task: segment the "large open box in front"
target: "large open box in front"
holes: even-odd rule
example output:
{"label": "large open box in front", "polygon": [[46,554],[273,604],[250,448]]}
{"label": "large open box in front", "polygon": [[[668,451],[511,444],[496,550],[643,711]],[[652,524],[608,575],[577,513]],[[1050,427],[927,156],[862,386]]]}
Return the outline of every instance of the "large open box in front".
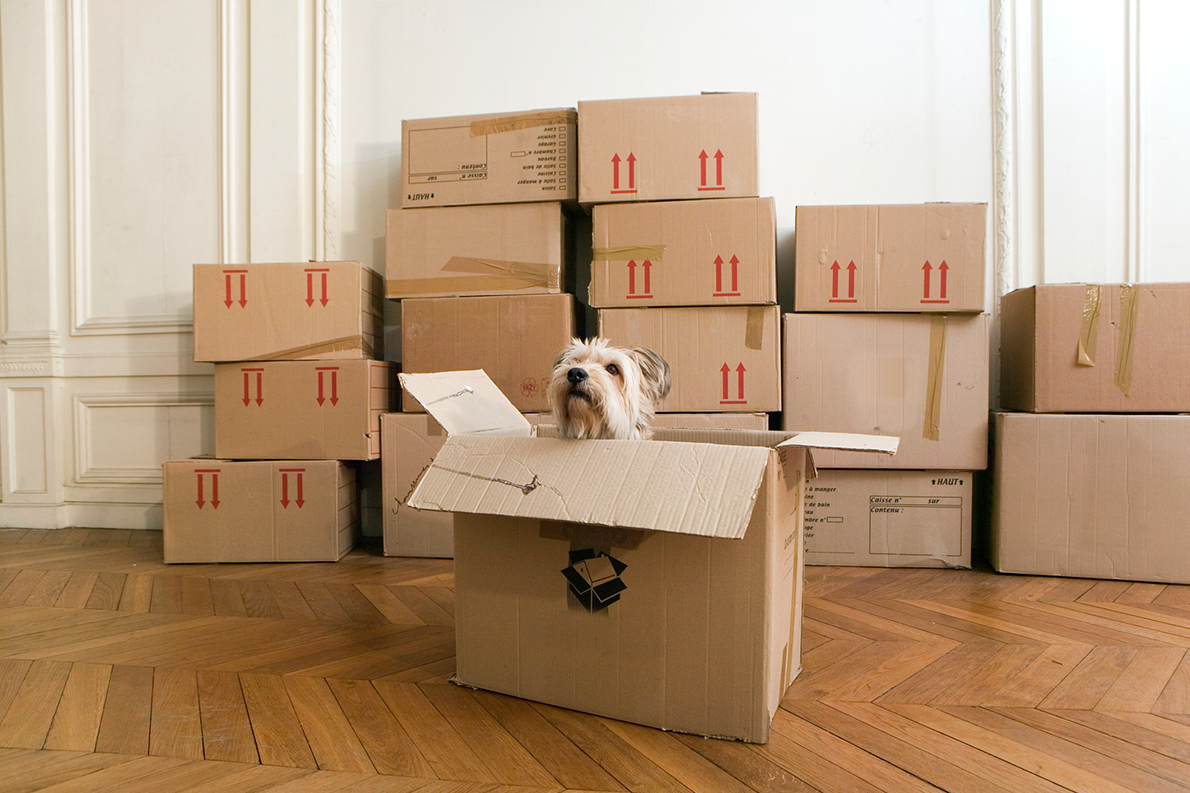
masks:
{"label": "large open box in front", "polygon": [[401,376],[403,384],[451,434],[407,501],[412,507],[455,512],[455,551],[457,680],[463,684],[664,729],[764,743],[783,693],[799,671],[803,551],[803,497],[812,446],[831,445],[893,452],[897,439],[815,433],[659,430],[651,441],[569,440],[531,436],[528,423],[480,371]]}

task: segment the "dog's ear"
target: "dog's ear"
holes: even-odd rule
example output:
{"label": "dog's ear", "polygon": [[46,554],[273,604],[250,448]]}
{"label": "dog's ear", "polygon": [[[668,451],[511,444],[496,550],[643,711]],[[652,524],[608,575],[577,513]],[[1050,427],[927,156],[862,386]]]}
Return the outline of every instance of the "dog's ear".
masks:
{"label": "dog's ear", "polygon": [[660,401],[669,393],[671,384],[669,364],[661,355],[649,348],[631,348],[630,353],[637,362],[642,374],[643,382],[646,390],[655,401]]}

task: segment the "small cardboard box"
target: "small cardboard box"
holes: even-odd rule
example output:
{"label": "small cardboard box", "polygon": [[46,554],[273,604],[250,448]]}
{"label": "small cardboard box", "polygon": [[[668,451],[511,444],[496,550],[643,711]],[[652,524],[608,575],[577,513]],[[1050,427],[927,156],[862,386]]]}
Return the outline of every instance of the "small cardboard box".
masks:
{"label": "small cardboard box", "polygon": [[600,309],[599,314],[600,333],[619,346],[642,346],[658,352],[670,364],[672,387],[661,406],[661,410],[676,412],[715,412],[776,411],[781,409],[780,311],[778,306],[719,306],[705,307],[630,309]]}
{"label": "small cardboard box", "polygon": [[[549,410],[547,391],[557,353],[569,344],[575,333],[575,308],[573,295],[567,294],[419,299],[402,300],[402,371],[417,373],[477,369],[484,369],[521,412],[543,412]],[[418,412],[424,409],[406,394],[401,408],[406,411]]]}
{"label": "small cardboard box", "polygon": [[805,508],[806,563],[816,565],[971,568],[973,471],[922,471],[866,469],[819,469],[817,478],[808,483]]}
{"label": "small cardboard box", "polygon": [[380,275],[357,262],[308,262],[228,265],[202,264],[193,265],[194,299],[194,360],[209,362],[272,360],[383,359],[384,290]]}
{"label": "small cardboard box", "polygon": [[545,294],[565,291],[573,277],[566,219],[561,203],[534,203],[388,210],[387,219],[385,296],[389,298],[433,297],[505,294]]}
{"label": "small cardboard box", "polygon": [[681,201],[599,205],[593,208],[593,263],[589,294],[591,306],[679,306],[776,303],[776,206],[771,198],[708,201]]}
{"label": "small cardboard box", "polygon": [[785,314],[785,404],[782,427],[790,431],[804,428],[894,435],[901,438],[900,450],[894,459],[826,451],[815,456],[819,468],[887,468],[933,470],[981,470],[987,467],[989,388],[989,324],[987,315],[831,314],[796,314]]}
{"label": "small cardboard box", "polygon": [[198,458],[164,463],[164,559],[165,563],[292,562],[338,561],[356,544],[360,535],[360,517],[355,470],[340,461],[234,461]]}
{"label": "small cardboard box", "polygon": [[799,206],[796,211],[795,275],[795,311],[984,312],[986,204],[933,203],[913,205],[825,206]]}
{"label": "small cardboard box", "polygon": [[[408,498],[421,475],[429,466],[446,441],[447,433],[429,413],[389,413],[381,417],[383,497],[383,551],[385,556],[453,558],[454,552],[454,516],[450,513],[414,509],[407,505]],[[551,414],[524,414],[531,427],[552,421]]]}
{"label": "small cardboard box", "polygon": [[465,205],[575,200],[577,193],[576,113],[572,107],[507,114],[487,114],[402,121],[402,207]]}
{"label": "small cardboard box", "polygon": [[1125,413],[1190,412],[1190,283],[1120,284],[1075,284],[1040,285],[1012,291],[1001,299],[1001,402],[1005,408],[1035,412],[1084,412]]}
{"label": "small cardboard box", "polygon": [[674,97],[587,101],[577,103],[580,128],[579,199],[583,204],[701,198],[758,197],[758,153],[757,95],[753,93],[725,93]]}
{"label": "small cardboard box", "polygon": [[1190,415],[1058,415],[996,412],[993,416],[994,440],[992,518],[987,550],[989,563],[999,572],[1190,584],[1190,500]]}
{"label": "small cardboard box", "polygon": [[227,459],[369,460],[380,457],[380,416],[396,408],[396,364],[371,360],[326,362],[294,361],[221,364],[215,365],[215,455]]}
{"label": "small cardboard box", "polygon": [[663,430],[651,441],[568,440],[530,437],[529,425],[507,402],[487,404],[477,383],[482,371],[401,377],[404,387],[429,406],[450,435],[408,500],[414,507],[455,512],[456,676],[462,684],[669,730],[764,743],[782,696],[800,668],[804,481],[812,466],[807,448],[829,442],[895,452],[895,439],[765,433]]}

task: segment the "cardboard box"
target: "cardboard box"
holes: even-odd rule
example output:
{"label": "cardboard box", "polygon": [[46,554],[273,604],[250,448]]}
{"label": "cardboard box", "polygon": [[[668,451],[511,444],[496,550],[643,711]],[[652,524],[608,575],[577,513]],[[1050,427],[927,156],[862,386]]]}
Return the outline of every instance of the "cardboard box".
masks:
{"label": "cardboard box", "polygon": [[854,469],[819,469],[817,478],[808,483],[805,508],[806,563],[816,565],[971,568],[973,472]]}
{"label": "cardboard box", "polygon": [[820,468],[886,468],[932,470],[981,470],[986,468],[989,396],[989,323],[987,315],[833,314],[792,314],[785,315],[785,404],[782,427],[790,431],[804,428],[900,436],[900,451],[893,459],[839,452],[823,452],[815,457]]}
{"label": "cardboard box", "polygon": [[[429,413],[389,413],[381,417],[383,496],[383,551],[386,556],[454,558],[454,516],[450,513],[420,510],[407,506],[407,500],[422,473],[427,469],[446,440],[447,433]],[[551,414],[534,413],[524,415],[531,427],[552,421]]]}
{"label": "cardboard box", "polygon": [[384,291],[380,275],[357,262],[308,262],[233,265],[197,264],[193,267],[194,295],[194,360],[208,362],[272,360],[383,359]]}
{"label": "cardboard box", "polygon": [[409,499],[411,506],[455,512],[455,598],[457,678],[462,684],[669,730],[764,742],[780,699],[800,668],[804,481],[811,466],[807,447],[823,443],[876,444],[884,451],[895,450],[895,440],[732,432],[663,430],[653,441],[567,440],[529,437],[528,423],[506,402],[482,400],[481,371],[416,377],[402,374],[403,386],[428,406],[451,434]]}
{"label": "cardboard box", "polygon": [[1001,402],[1005,408],[1035,412],[1190,412],[1190,282],[1133,285],[1051,284],[1018,289],[1004,296],[1001,305]]}
{"label": "cardboard box", "polygon": [[713,412],[776,411],[781,409],[780,311],[778,306],[721,306],[689,308],[603,309],[599,311],[600,334],[620,346],[642,346],[660,353],[671,366],[672,389],[660,408],[669,412]]}
{"label": "cardboard box", "polygon": [[215,365],[215,450],[218,457],[225,459],[369,460],[380,457],[380,416],[395,409],[396,391],[396,364],[379,361],[285,361],[224,364]]}
{"label": "cardboard box", "polygon": [[402,207],[464,205],[575,200],[577,193],[576,178],[576,113],[571,107],[506,114],[487,114],[402,121]]}
{"label": "cardboard box", "polygon": [[566,230],[566,217],[559,202],[528,204],[511,204],[388,210],[387,219],[385,296],[391,298],[508,294],[543,294],[565,292],[573,278],[573,265]]}
{"label": "cardboard box", "polygon": [[653,427],[692,429],[729,429],[763,431],[769,430],[769,418],[767,413],[658,413],[654,415]]}
{"label": "cardboard box", "polygon": [[[575,333],[575,306],[572,294],[421,299],[402,300],[402,371],[418,373],[472,369],[484,369],[518,409],[524,412],[543,412],[549,410],[547,391],[556,354],[569,344]],[[402,407],[405,411],[422,411],[421,406],[405,396]]]}
{"label": "cardboard box", "polygon": [[198,458],[164,463],[164,562],[171,563],[266,562],[293,562],[338,561],[358,542],[360,527],[355,470],[340,461],[262,461],[242,462]]}
{"label": "cardboard box", "polygon": [[593,208],[593,262],[589,296],[591,306],[678,306],[776,303],[776,206],[772,198],[707,201],[682,201],[600,205]]}
{"label": "cardboard box", "polygon": [[580,128],[579,201],[584,204],[702,198],[758,197],[758,156],[757,95],[753,93],[725,93],[675,97],[587,101],[577,103]]}
{"label": "cardboard box", "polygon": [[799,206],[796,211],[795,274],[795,311],[984,312],[985,267],[986,204],[935,203],[913,205],[853,206]]}
{"label": "cardboard box", "polygon": [[1021,413],[997,413],[993,415],[994,440],[992,518],[987,552],[990,564],[1000,572],[1190,584],[1190,500],[1190,416],[1156,415],[1052,415]]}

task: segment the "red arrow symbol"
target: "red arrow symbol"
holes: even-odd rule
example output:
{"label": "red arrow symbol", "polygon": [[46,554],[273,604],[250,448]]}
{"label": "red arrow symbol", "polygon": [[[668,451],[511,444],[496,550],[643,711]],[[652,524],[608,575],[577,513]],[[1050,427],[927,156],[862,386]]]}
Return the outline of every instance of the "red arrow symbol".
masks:
{"label": "red arrow symbol", "polygon": [[718,254],[714,262],[716,269],[716,286],[715,290],[716,294],[722,294],[722,270],[723,260]]}
{"label": "red arrow symbol", "polygon": [[244,392],[243,401],[246,407],[252,400],[250,391],[250,373],[256,373],[256,396],[255,400],[258,406],[262,404],[263,400],[262,393],[262,384],[263,368],[245,368],[241,370],[244,376]]}
{"label": "red arrow symbol", "polygon": [[613,168],[613,190],[619,190],[619,165],[621,161],[617,152],[612,158]]}
{"label": "red arrow symbol", "polygon": [[631,191],[635,189],[635,180],[634,167],[636,160],[635,156],[630,152],[626,161],[628,165],[628,187]]}
{"label": "red arrow symbol", "polygon": [[721,151],[717,149],[715,156],[716,164],[716,186],[722,186],[722,165],[723,155]]}
{"label": "red arrow symbol", "polygon": [[202,472],[197,472],[197,498],[196,503],[199,509],[202,509],[205,503],[203,489],[203,476]]}
{"label": "red arrow symbol", "polygon": [[840,267],[837,261],[834,261],[831,267],[832,275],[832,299],[838,299],[838,289],[839,273]]}
{"label": "red arrow symbol", "polygon": [[226,289],[225,300],[225,306],[229,308],[233,305],[234,301],[232,299],[232,278],[230,273],[225,273],[225,285]]}
{"label": "red arrow symbol", "polygon": [[197,481],[197,497],[196,504],[201,510],[205,503],[203,485],[204,474],[211,474],[211,489],[212,493],[210,503],[216,510],[219,504],[218,493],[218,476],[221,469],[196,469]]}
{"label": "red arrow symbol", "polygon": [[738,398],[742,403],[744,400],[744,378],[745,368],[741,361],[737,368],[738,378]]}
{"label": "red arrow symbol", "polygon": [[287,508],[289,503],[288,494],[288,473],[282,470],[282,495],[280,503],[282,504],[283,508]]}
{"label": "red arrow symbol", "polygon": [[636,296],[635,279],[635,270],[637,265],[635,260],[630,260],[627,265],[628,269],[629,285],[629,296]]}
{"label": "red arrow symbol", "polygon": [[241,307],[246,306],[246,270],[234,269],[236,270],[224,270],[225,278],[225,306],[229,308],[235,301],[232,297],[232,276],[239,274],[239,303]]}
{"label": "red arrow symbol", "polygon": [[729,377],[731,370],[728,364],[725,361],[720,370],[722,377],[722,397],[721,402],[727,402],[729,399]]}
{"label": "red arrow symbol", "polygon": [[733,254],[733,255],[729,261],[732,266],[731,270],[732,294],[738,294],[738,267],[739,261],[737,256]]}
{"label": "red arrow symbol", "polygon": [[303,494],[303,478],[305,469],[280,469],[282,480],[282,495],[280,503],[282,504],[283,508],[287,508],[290,502],[289,495],[289,474],[295,474],[296,499],[293,501],[300,510],[305,502]]}
{"label": "red arrow symbol", "polygon": [[332,405],[337,405],[338,400],[337,393],[337,377],[338,367],[316,367],[317,374],[318,390],[317,402],[321,406],[326,401],[324,389],[324,372],[329,372],[331,377],[331,392],[330,401]]}
{"label": "red arrow symbol", "polygon": [[307,295],[306,302],[308,307],[312,307],[314,302],[313,291],[313,271],[306,271],[307,279]]}
{"label": "red arrow symbol", "polygon": [[857,268],[852,260],[847,267],[848,273],[848,298],[855,298],[855,272]]}
{"label": "red arrow symbol", "polygon": [[642,266],[644,277],[644,296],[651,296],[650,272],[652,264],[650,260],[646,260],[642,262]]}
{"label": "red arrow symbol", "polygon": [[700,161],[700,187],[707,187],[707,181],[706,177],[707,173],[707,168],[706,168],[708,156],[704,148],[697,157]]}
{"label": "red arrow symbol", "polygon": [[924,276],[923,299],[930,299],[930,275],[932,268],[929,262],[926,261],[923,267]]}
{"label": "red arrow symbol", "polygon": [[940,275],[940,293],[939,298],[943,300],[947,299],[947,273],[949,268],[945,260],[939,265]]}
{"label": "red arrow symbol", "polygon": [[304,505],[303,488],[303,481],[304,469],[297,472],[297,496],[295,502],[299,509]]}

